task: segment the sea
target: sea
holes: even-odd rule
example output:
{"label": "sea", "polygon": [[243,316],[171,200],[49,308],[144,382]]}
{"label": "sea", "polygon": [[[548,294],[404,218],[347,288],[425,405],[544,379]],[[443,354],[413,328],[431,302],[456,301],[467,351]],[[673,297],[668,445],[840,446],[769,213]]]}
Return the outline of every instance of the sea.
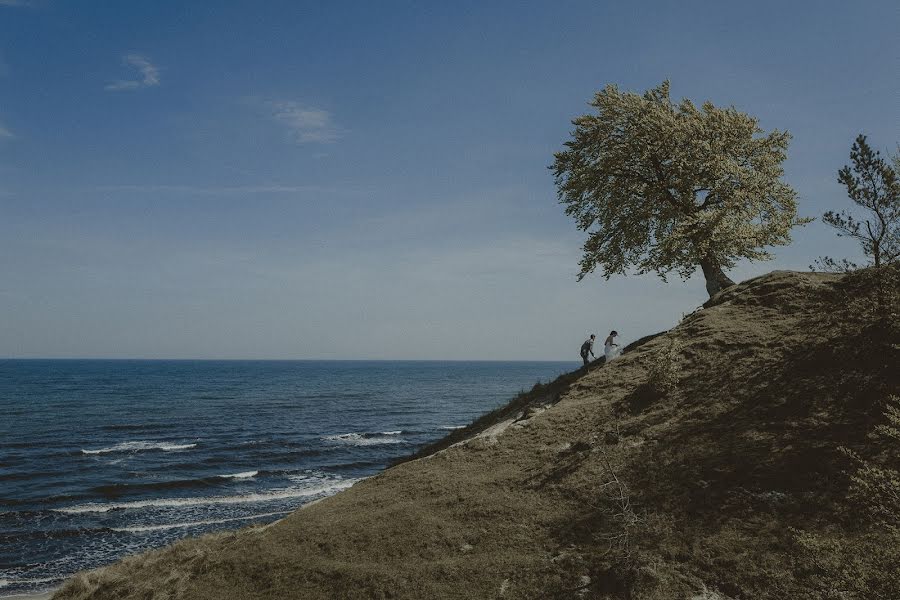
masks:
{"label": "sea", "polygon": [[278,520],[305,503],[339,492],[510,400],[518,393],[579,366],[570,362],[316,361],[0,360],[0,597],[51,590],[75,572],[108,564],[126,555],[165,545],[184,537]]}

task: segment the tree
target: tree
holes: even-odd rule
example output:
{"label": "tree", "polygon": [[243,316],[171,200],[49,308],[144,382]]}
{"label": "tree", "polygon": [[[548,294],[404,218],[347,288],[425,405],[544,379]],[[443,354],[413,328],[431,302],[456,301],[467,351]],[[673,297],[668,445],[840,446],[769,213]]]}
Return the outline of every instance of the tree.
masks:
{"label": "tree", "polygon": [[699,109],[687,98],[676,104],[670,100],[668,80],[642,95],[620,91],[612,84],[596,94],[591,104],[597,111],[572,120],[575,127],[564,151],[556,153],[552,168],[560,202],[566,205],[566,213],[575,218],[578,229],[587,232],[579,280],[600,266],[606,279],[635,267],[638,273],[655,272],[664,280],[671,270],[686,279],[700,266],[709,296],[734,283],[723,273],[740,259],[759,260],[772,258],[764,247],[789,243],[791,227],[808,221],[796,218],[796,193],[781,180],[790,134],[776,130],[762,137],[757,120],[731,107],[723,109],[706,102]]}
{"label": "tree", "polygon": [[[878,269],[884,264],[890,264],[900,259],[900,163],[900,155],[893,157],[893,166],[869,146],[865,135],[859,135],[852,146],[850,156],[853,167],[846,165],[838,171],[838,182],[845,186],[849,197],[855,204],[869,212],[866,216],[857,218],[847,211],[828,211],[823,216],[823,221],[838,230],[838,236],[853,238],[860,242],[864,253],[871,261],[870,265]],[[821,257],[816,261],[824,270],[843,271],[855,269],[859,266],[845,259],[838,261],[829,257]]]}

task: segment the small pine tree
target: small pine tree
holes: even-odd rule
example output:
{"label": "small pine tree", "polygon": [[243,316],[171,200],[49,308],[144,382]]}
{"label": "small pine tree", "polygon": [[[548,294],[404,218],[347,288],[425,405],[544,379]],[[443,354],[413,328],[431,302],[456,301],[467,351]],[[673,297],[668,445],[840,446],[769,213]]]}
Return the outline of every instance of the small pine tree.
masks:
{"label": "small pine tree", "polygon": [[[850,237],[860,242],[864,253],[870,260],[870,265],[877,268],[900,260],[900,168],[900,156],[894,156],[891,164],[868,145],[866,136],[859,134],[852,147],[850,156],[853,167],[846,165],[838,171],[838,181],[846,187],[848,196],[857,206],[866,212],[861,216],[855,216],[848,211],[828,211],[823,216],[823,222],[836,229],[839,237]],[[860,266],[845,259],[838,260],[828,257],[821,257],[815,262],[824,271],[846,271],[855,269]]]}

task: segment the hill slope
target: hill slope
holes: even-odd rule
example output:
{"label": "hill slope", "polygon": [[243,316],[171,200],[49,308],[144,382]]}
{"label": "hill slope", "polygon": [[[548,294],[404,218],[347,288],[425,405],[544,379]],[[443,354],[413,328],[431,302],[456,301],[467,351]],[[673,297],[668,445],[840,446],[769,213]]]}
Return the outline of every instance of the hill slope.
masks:
{"label": "hill slope", "polygon": [[[726,290],[664,335],[643,340],[610,364],[592,366],[536,389],[412,459],[337,495],[304,508],[273,525],[192,539],[75,577],[54,596],[57,600],[142,598],[217,599],[278,598],[785,598],[804,590],[795,565],[797,550],[790,527],[825,532],[843,528],[846,462],[836,446],[865,447],[867,431],[880,419],[880,402],[898,386],[896,339],[853,322],[840,276],[777,271]],[[673,355],[669,370],[679,376],[677,392],[655,393],[647,384],[650,367]]]}

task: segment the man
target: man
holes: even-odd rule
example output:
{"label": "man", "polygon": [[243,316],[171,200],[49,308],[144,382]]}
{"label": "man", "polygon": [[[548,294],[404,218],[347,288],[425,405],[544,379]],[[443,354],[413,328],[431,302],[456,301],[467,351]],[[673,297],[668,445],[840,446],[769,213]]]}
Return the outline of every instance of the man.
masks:
{"label": "man", "polygon": [[593,346],[596,336],[592,333],[589,338],[582,344],[580,352],[582,358],[586,367],[589,363],[588,355],[594,356],[596,358],[593,352]]}

